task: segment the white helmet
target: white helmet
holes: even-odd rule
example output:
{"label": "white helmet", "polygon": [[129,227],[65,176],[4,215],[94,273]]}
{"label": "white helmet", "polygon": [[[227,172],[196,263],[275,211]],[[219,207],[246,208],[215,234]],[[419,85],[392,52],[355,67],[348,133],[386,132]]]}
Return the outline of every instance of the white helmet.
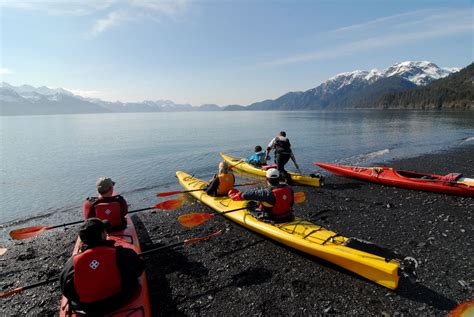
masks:
{"label": "white helmet", "polygon": [[280,174],[278,170],[274,168],[271,168],[267,170],[266,174],[266,178],[273,179],[278,179],[280,176]]}

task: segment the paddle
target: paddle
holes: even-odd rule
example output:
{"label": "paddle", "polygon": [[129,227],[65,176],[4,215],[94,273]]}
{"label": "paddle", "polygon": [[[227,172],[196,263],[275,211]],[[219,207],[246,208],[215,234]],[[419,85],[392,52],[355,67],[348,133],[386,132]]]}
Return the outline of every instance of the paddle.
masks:
{"label": "paddle", "polygon": [[[176,247],[182,245],[189,244],[205,240],[214,237],[223,233],[222,229],[211,234],[204,236],[188,239],[172,244],[167,245],[149,250],[146,251],[139,254],[139,256],[143,256],[148,255],[152,253]],[[0,298],[8,297],[14,294],[22,292],[22,291],[34,288],[47,284],[52,283],[59,280],[59,276],[39,282],[25,286],[14,289],[10,291],[6,292],[0,294]]]}
{"label": "paddle", "polygon": [[[34,226],[20,229],[12,230],[9,234],[12,239],[17,240],[21,240],[30,238],[38,235],[45,231],[61,227],[82,223],[85,220],[80,220],[78,221],[72,222],[59,225],[51,226]],[[160,203],[153,206],[141,209],[130,211],[127,213],[130,214],[147,210],[156,209],[169,210],[176,209],[180,207],[183,199],[174,199],[172,200],[168,200]]]}
{"label": "paddle", "polygon": [[6,253],[7,249],[7,248],[0,247],[0,256],[4,255]]}
{"label": "paddle", "polygon": [[[210,219],[216,216],[221,216],[233,212],[246,209],[248,208],[248,206],[240,208],[231,210],[219,213],[196,213],[184,214],[178,217],[178,220],[181,225],[188,228],[193,227],[200,225],[204,223]],[[305,196],[304,192],[295,192],[294,197],[295,203],[301,203],[305,201]]]}
{"label": "paddle", "polygon": [[[189,190],[181,191],[174,191],[158,193],[157,192],[156,197],[165,197],[174,195],[178,194],[187,193],[198,191],[202,191],[206,190],[206,188],[202,188],[200,189]],[[254,182],[248,182],[250,183],[246,183],[238,184],[234,185],[234,187],[247,186],[255,185],[258,183]]]}

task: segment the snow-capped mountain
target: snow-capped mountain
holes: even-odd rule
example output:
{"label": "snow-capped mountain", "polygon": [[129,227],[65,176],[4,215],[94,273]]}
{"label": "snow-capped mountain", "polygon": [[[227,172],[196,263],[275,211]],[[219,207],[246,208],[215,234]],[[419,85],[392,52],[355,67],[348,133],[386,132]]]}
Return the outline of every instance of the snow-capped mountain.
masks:
{"label": "snow-capped mountain", "polygon": [[59,94],[65,94],[63,95],[74,96],[71,92],[62,88],[51,88],[44,86],[38,87],[36,88],[32,86],[28,85],[14,86],[9,84],[5,82],[2,82],[1,85],[2,88],[7,88],[14,91],[21,96],[28,98],[32,96],[41,95],[47,96]]}
{"label": "snow-capped mountain", "polygon": [[177,104],[170,100],[157,100],[155,101],[147,100],[140,102],[115,102],[105,101],[95,98],[86,98],[81,96],[75,95],[69,91],[61,88],[49,88],[45,86],[37,88],[29,85],[15,86],[2,82],[0,88],[0,115],[46,114],[79,113],[122,112],[167,112],[190,111],[214,111],[222,109],[216,105],[203,105],[203,107],[194,107],[189,104]]}
{"label": "snow-capped mountain", "polygon": [[302,110],[336,108],[343,108],[364,106],[373,101],[372,99],[377,97],[384,93],[401,91],[413,88],[419,86],[425,86],[434,81],[447,76],[455,72],[459,71],[459,68],[441,68],[429,61],[407,61],[395,64],[383,70],[373,69],[369,71],[365,70],[357,70],[338,74],[330,78],[318,86],[303,92],[294,92],[288,93],[274,100],[268,100],[252,104],[248,107],[253,110]]}
{"label": "snow-capped mountain", "polygon": [[460,70],[456,67],[446,68],[441,68],[429,61],[406,61],[395,64],[381,71],[377,69],[373,69],[369,71],[361,70],[357,70],[350,72],[346,72],[338,74],[325,81],[321,86],[326,87],[327,92],[334,92],[345,86],[360,83],[364,83],[371,84],[383,78],[387,78],[393,76],[398,76],[411,82],[418,86],[425,86],[433,81],[447,76]]}

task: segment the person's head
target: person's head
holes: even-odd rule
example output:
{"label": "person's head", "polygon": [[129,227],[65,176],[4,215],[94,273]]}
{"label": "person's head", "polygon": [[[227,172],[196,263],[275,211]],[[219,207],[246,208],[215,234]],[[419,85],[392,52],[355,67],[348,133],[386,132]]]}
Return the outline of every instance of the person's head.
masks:
{"label": "person's head", "polygon": [[93,245],[105,240],[106,240],[106,229],[108,226],[108,221],[102,221],[97,218],[89,218],[83,223],[79,229],[79,236],[82,242],[88,245]]}
{"label": "person's head", "polygon": [[269,184],[274,186],[279,184],[280,180],[280,173],[277,169],[273,168],[271,168],[266,171],[266,179]]}
{"label": "person's head", "polygon": [[286,137],[286,132],[285,131],[281,131],[279,134],[280,136],[285,137]]}
{"label": "person's head", "polygon": [[262,147],[260,145],[256,145],[258,146],[255,146],[255,152],[257,153],[261,151],[262,151]]}
{"label": "person's head", "polygon": [[229,170],[229,166],[226,161],[221,161],[219,164],[219,169],[218,173],[221,174],[226,174],[228,173],[230,169]]}
{"label": "person's head", "polygon": [[97,180],[96,185],[96,186],[98,193],[102,196],[111,196],[113,193],[113,188],[115,184],[115,182],[113,182],[111,178],[107,177],[101,177]]}

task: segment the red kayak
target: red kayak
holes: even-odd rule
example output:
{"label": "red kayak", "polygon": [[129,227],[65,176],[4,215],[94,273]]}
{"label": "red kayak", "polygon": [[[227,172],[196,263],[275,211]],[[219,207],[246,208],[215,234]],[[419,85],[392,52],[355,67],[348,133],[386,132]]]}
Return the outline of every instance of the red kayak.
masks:
{"label": "red kayak", "polygon": [[[150,317],[151,314],[147,283],[145,272],[144,271],[139,279],[140,286],[137,289],[135,293],[129,301],[123,303],[123,306],[116,311],[105,315],[107,317]],[[107,238],[109,240],[114,240],[116,246],[133,249],[137,253],[141,253],[141,249],[135,228],[131,219],[127,216],[127,226],[124,230],[111,233],[110,232]],[[85,316],[85,315],[73,312],[68,305],[68,301],[63,295],[61,302],[59,316],[62,317],[74,317]],[[79,253],[82,243],[78,237],[73,253],[74,255]]]}
{"label": "red kayak", "polygon": [[468,178],[462,177],[462,174],[452,173],[446,175],[428,174],[409,171],[397,170],[387,167],[363,167],[349,166],[315,162],[314,164],[335,174],[341,176],[354,178],[376,183],[412,189],[441,193],[469,197],[474,197],[474,178]]}

